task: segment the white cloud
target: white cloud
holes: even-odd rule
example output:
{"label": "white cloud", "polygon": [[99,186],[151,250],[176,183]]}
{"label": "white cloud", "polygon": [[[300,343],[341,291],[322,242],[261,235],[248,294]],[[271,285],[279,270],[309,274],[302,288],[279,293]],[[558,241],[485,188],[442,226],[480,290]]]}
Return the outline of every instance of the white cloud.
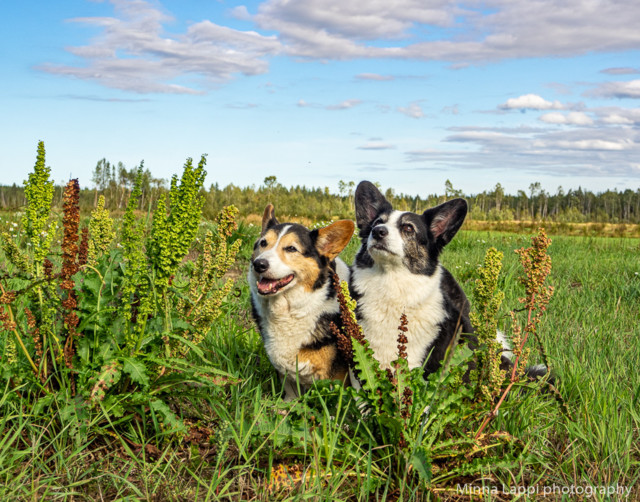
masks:
{"label": "white cloud", "polygon": [[235,18],[244,21],[250,21],[252,16],[248,11],[247,7],[243,5],[239,5],[241,6],[237,6],[230,10],[230,15]]}
{"label": "white cloud", "polygon": [[430,169],[441,167],[471,169],[516,169],[535,174],[586,176],[624,177],[638,176],[637,160],[640,156],[640,132],[630,127],[610,126],[599,128],[563,129],[521,128],[504,128],[460,127],[450,129],[454,133],[443,139],[452,144],[461,144],[460,148],[443,149],[425,148],[406,151],[406,162],[419,166],[413,169],[426,169],[420,164],[425,164]]}
{"label": "white cloud", "polygon": [[564,150],[592,150],[619,151],[627,149],[632,145],[627,141],[608,140],[598,139],[585,139],[583,140],[576,140],[570,141],[564,140],[552,141],[546,140],[536,141],[532,144],[536,148],[548,149],[553,148]]}
{"label": "white cloud", "polygon": [[623,98],[640,99],[640,79],[637,80],[612,82],[603,83],[587,94],[598,97],[613,98]]}
{"label": "white cloud", "polygon": [[358,99],[348,99],[350,100],[341,101],[343,102],[333,105],[331,105],[324,107],[328,110],[343,110],[350,109],[362,103],[362,101]]}
{"label": "white cloud", "polygon": [[[302,35],[318,35],[323,32],[332,37],[357,40],[394,39],[406,38],[414,24],[423,24],[443,27],[453,25],[455,9],[451,0],[433,0],[427,3],[417,0],[397,0],[393,2],[382,0],[374,0],[364,3],[345,2],[341,0],[308,0],[302,1],[279,0],[268,0],[260,4],[255,18],[259,25],[282,33],[284,38],[299,42]],[[315,41],[321,41],[323,36],[319,36]]]}
{"label": "white cloud", "polygon": [[615,75],[636,74],[640,73],[640,68],[624,67],[614,67],[601,70],[600,73]]}
{"label": "white cloud", "polygon": [[636,125],[640,125],[640,108],[603,107],[599,108],[594,108],[593,111],[598,117],[601,123],[607,125],[623,125],[627,126]]}
{"label": "white cloud", "polygon": [[525,94],[527,95],[522,95],[517,98],[510,98],[498,108],[508,110],[513,109],[519,109],[524,110],[528,109],[535,110],[564,109],[564,105],[557,101],[551,102],[546,100],[540,96],[535,94]]}
{"label": "white cloud", "polygon": [[255,103],[241,103],[235,102],[237,103],[232,103],[225,105],[226,108],[242,110],[249,109],[257,108],[259,105]]}
{"label": "white cloud", "polygon": [[557,112],[553,112],[542,115],[539,120],[547,123],[554,124],[575,125],[586,126],[593,125],[594,123],[593,119],[583,112],[571,112],[565,115],[565,114]]}
{"label": "white cloud", "polygon": [[605,124],[618,125],[633,125],[635,122],[631,119],[620,114],[613,113],[607,115],[602,118],[602,120]]}
{"label": "white cloud", "polygon": [[83,66],[70,66],[47,64],[40,67],[46,72],[95,81],[107,87],[141,93],[170,93],[199,94],[203,92],[201,86],[178,84],[176,80],[203,78],[205,86],[230,80],[237,74],[252,75],[268,72],[267,58],[281,52],[281,45],[275,36],[265,36],[253,31],[240,31],[205,21],[190,25],[185,33],[171,36],[164,33],[163,24],[173,19],[145,1],[111,0],[117,17],[87,18],[77,18],[70,21],[101,27],[103,32],[87,46],[70,48],[69,51],[84,60]]}
{"label": "white cloud", "polygon": [[389,75],[382,75],[374,73],[363,73],[362,74],[358,74],[355,78],[362,80],[385,81],[390,81],[394,80],[394,77]]}
{"label": "white cloud", "polygon": [[[459,2],[452,0],[374,0],[356,3],[337,0],[266,0],[259,4],[253,16],[243,4],[230,9],[228,14],[237,19],[254,22],[257,30],[269,32],[268,36],[255,31],[238,31],[206,20],[191,24],[184,33],[168,34],[163,26],[173,18],[149,0],[110,0],[116,10],[113,17],[77,18],[71,21],[87,24],[102,30],[88,45],[68,49],[84,61],[74,65],[45,64],[39,68],[51,73],[95,81],[109,87],[138,92],[200,93],[216,83],[225,82],[239,74],[254,75],[268,72],[270,58],[281,54],[313,60],[401,59],[446,61],[457,67],[509,59],[553,56],[564,57],[600,52],[631,50],[640,46],[640,13],[635,0],[617,0],[609,2],[568,2],[560,5],[556,0],[491,0],[481,5],[474,0]],[[638,85],[631,82],[613,84],[597,91],[615,97],[640,97]],[[392,77],[364,72],[358,79],[385,80]],[[634,69],[611,68],[603,71],[610,74],[622,74]],[[551,107],[534,109],[558,109],[555,102]]]}
{"label": "white cloud", "polygon": [[[277,32],[288,54],[298,57],[317,59],[385,58],[448,61],[457,66],[522,57],[564,57],[599,52],[635,50],[640,42],[640,13],[635,0],[619,0],[608,2],[569,2],[561,4],[554,0],[493,0],[481,5],[474,1],[458,2],[451,0],[398,0],[393,2],[374,0],[364,3],[345,2],[341,0],[267,0],[260,5],[254,20],[260,28]],[[433,33],[432,26],[444,34],[438,39],[423,39],[421,33]]]}
{"label": "white cloud", "polygon": [[377,140],[370,140],[365,144],[358,147],[358,149],[363,150],[384,150],[395,149],[396,147],[389,143]]}
{"label": "white cloud", "polygon": [[417,119],[421,118],[425,116],[424,112],[422,108],[418,102],[412,102],[406,107],[397,107],[397,111],[409,117]]}

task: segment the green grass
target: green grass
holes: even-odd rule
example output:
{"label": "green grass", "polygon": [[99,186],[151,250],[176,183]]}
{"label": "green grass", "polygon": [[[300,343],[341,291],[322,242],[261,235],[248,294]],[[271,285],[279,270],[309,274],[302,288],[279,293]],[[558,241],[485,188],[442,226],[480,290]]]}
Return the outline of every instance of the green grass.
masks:
{"label": "green grass", "polygon": [[[560,415],[542,434],[523,427],[527,417],[505,417],[505,427],[519,437],[534,437],[538,448],[546,454],[548,465],[545,483],[606,485],[616,483],[627,486],[636,486],[640,476],[640,419],[638,403],[640,348],[638,317],[640,302],[640,243],[637,239],[585,238],[555,236],[550,250],[553,266],[550,282],[556,289],[540,333],[542,341],[559,380],[558,387],[573,415],[569,421]],[[507,305],[515,305],[517,265],[512,250],[525,244],[522,237],[510,235],[467,233],[456,239],[443,260],[454,271],[471,274],[471,269],[481,258],[480,246],[484,240],[505,252],[503,279]],[[462,284],[468,290],[471,285],[470,278]]]}
{"label": "green grass", "polygon": [[[169,443],[145,430],[143,422],[123,433],[105,426],[106,434],[92,436],[91,444],[74,445],[67,431],[41,419],[9,397],[17,390],[0,390],[0,480],[0,500],[398,500],[459,500],[455,484],[526,486],[638,485],[640,481],[640,330],[638,324],[640,300],[640,239],[629,239],[552,236],[551,254],[553,265],[550,282],[556,290],[540,329],[540,338],[558,379],[557,387],[571,414],[566,417],[551,395],[534,392],[513,393],[489,429],[508,432],[522,448],[522,461],[486,467],[484,478],[459,476],[448,480],[444,472],[433,493],[421,491],[409,476],[405,483],[396,484],[399,473],[393,459],[379,455],[380,444],[349,441],[363,424],[352,420],[355,403],[345,390],[323,388],[314,394],[314,416],[299,403],[282,402],[280,383],[266,356],[252,321],[248,290],[244,277],[255,228],[243,227],[245,243],[238,266],[238,287],[201,347],[214,366],[236,378],[197,398],[175,396],[172,408],[191,426],[188,434]],[[445,250],[442,260],[470,295],[477,270],[489,245],[497,248],[505,254],[499,288],[506,293],[503,311],[520,307],[516,299],[523,293],[516,280],[521,271],[514,249],[529,246],[529,236],[468,231],[460,233]],[[306,473],[306,481],[278,491],[268,491],[269,474],[281,464]],[[349,264],[359,244],[356,237],[343,254]],[[541,361],[535,349],[532,363]]]}

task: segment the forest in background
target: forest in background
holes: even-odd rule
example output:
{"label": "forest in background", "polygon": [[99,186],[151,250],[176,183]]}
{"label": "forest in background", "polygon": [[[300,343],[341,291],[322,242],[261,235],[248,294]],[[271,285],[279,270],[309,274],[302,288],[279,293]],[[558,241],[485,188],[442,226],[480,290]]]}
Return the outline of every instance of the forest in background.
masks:
{"label": "forest in background", "polygon": [[[397,209],[418,212],[455,197],[464,197],[470,205],[469,219],[477,221],[497,222],[518,221],[546,221],[562,223],[640,223],[640,189],[619,191],[610,189],[596,193],[581,188],[565,190],[560,186],[554,195],[544,190],[539,182],[531,183],[527,189],[520,190],[515,194],[507,194],[499,182],[492,190],[470,195],[456,189],[448,179],[442,191],[418,196],[397,193],[391,188],[379,187]],[[337,194],[328,187],[319,188],[302,186],[286,187],[279,183],[276,176],[266,176],[260,185],[240,186],[233,184],[222,187],[215,183],[202,190],[205,200],[204,217],[213,218],[225,205],[234,204],[240,211],[241,216],[261,214],[267,203],[274,203],[279,214],[317,221],[353,217],[353,199],[356,183],[339,180]],[[102,158],[97,164],[90,180],[81,180],[80,206],[84,214],[96,206],[99,194],[105,196],[107,208],[113,211],[124,210],[139,168],[143,171],[142,195],[139,204],[139,210],[153,209],[160,195],[168,191],[171,181],[154,177],[150,170],[141,166],[129,169],[120,162],[116,165]],[[26,205],[23,186],[15,184],[11,186],[0,186],[0,210],[18,210]],[[63,188],[61,184],[55,188],[54,206],[61,207]]]}

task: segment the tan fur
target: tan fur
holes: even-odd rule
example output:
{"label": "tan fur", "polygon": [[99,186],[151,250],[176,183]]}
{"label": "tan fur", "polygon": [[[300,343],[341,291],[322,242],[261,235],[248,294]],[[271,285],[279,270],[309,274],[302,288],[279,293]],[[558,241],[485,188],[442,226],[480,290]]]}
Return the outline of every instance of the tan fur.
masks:
{"label": "tan fur", "polygon": [[325,255],[331,260],[335,259],[346,246],[349,242],[354,233],[355,225],[353,221],[349,220],[339,220],[339,221],[318,230],[318,240],[316,246],[321,254]]}
{"label": "tan fur", "polygon": [[317,349],[304,349],[300,350],[298,357],[299,362],[311,364],[314,369],[314,374],[316,379],[329,379],[344,380],[347,374],[347,368],[340,368],[335,372],[333,368],[333,362],[336,357],[337,349],[335,345],[327,345]]}
{"label": "tan fur", "polygon": [[281,240],[277,251],[281,260],[295,270],[298,282],[304,287],[306,291],[312,291],[314,284],[318,278],[320,272],[316,261],[312,258],[303,256],[302,253],[289,253],[283,250],[289,246],[294,246],[301,251],[305,251],[295,234],[286,234]]}
{"label": "tan fur", "polygon": [[263,214],[262,221],[262,234],[264,235],[267,225],[269,221],[275,218],[275,212],[274,207],[272,204],[268,204],[265,209]]}

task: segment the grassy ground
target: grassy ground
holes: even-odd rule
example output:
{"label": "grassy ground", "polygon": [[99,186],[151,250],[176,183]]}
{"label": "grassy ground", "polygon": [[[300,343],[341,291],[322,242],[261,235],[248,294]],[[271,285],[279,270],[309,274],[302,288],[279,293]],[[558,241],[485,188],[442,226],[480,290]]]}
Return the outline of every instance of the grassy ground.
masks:
{"label": "grassy ground", "polygon": [[[303,413],[294,405],[285,404],[280,398],[280,386],[251,321],[248,290],[243,279],[247,261],[239,263],[240,278],[236,294],[202,346],[214,366],[236,377],[196,400],[175,399],[174,408],[191,427],[181,440],[169,442],[147,433],[142,423],[124,433],[95,435],[91,444],[73,445],[53,423],[32,420],[31,410],[15,406],[0,418],[0,500],[405,500],[470,500],[469,491],[484,487],[487,499],[511,499],[502,487],[561,487],[612,486],[634,487],[630,500],[640,498],[640,406],[640,329],[637,325],[640,301],[640,239],[553,236],[550,252],[554,263],[550,280],[556,290],[541,330],[541,338],[558,379],[558,387],[571,415],[561,413],[558,403],[549,396],[530,392],[514,397],[490,428],[508,432],[520,443],[527,459],[504,466],[488,466],[483,476],[448,478],[444,475],[431,492],[420,491],[411,483],[395,483],[407,473],[396,472],[392,462],[375,454],[379,445],[350,443],[349,410],[353,405],[341,389],[319,398],[321,411],[315,416],[301,416],[297,431],[283,430],[286,414]],[[499,287],[505,292],[505,309],[517,308],[519,264],[513,250],[530,244],[528,236],[464,230],[447,248],[442,260],[469,293],[487,247],[494,246],[506,254]],[[358,245],[356,237],[344,254],[349,263]],[[297,473],[305,473],[305,482],[287,483],[287,476],[297,479]],[[0,406],[9,391],[0,394]],[[286,480],[277,485],[278,473]],[[372,492],[370,479],[378,480]]]}
{"label": "grassy ground", "polygon": [[[535,447],[544,451],[548,463],[543,475],[544,483],[554,482],[567,485],[583,483],[602,485],[617,483],[631,487],[637,485],[640,478],[640,379],[637,369],[640,362],[640,329],[638,322],[640,299],[640,241],[635,239],[587,238],[555,236],[551,248],[553,267],[550,281],[556,288],[542,329],[541,337],[559,380],[558,388],[569,406],[572,416],[570,421],[561,416],[544,431],[527,430],[525,417],[504,417],[507,430],[519,429],[520,437],[535,437]],[[454,240],[443,261],[462,281],[464,287],[469,289],[473,268],[480,260],[485,246],[490,244],[505,252],[502,290],[507,294],[506,304],[513,305],[517,295],[514,278],[517,273],[516,258],[511,250],[526,244],[524,237],[506,234],[468,232]]]}

